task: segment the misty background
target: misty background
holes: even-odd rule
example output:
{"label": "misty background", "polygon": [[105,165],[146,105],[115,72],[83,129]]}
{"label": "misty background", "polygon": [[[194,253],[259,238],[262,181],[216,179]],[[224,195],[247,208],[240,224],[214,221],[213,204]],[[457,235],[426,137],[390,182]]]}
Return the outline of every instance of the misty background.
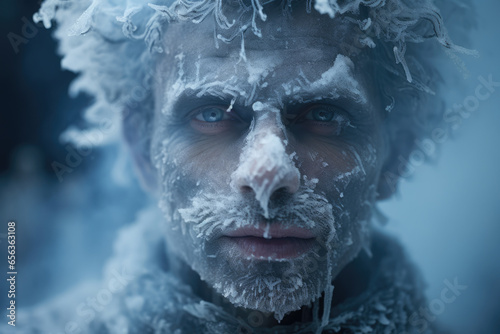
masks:
{"label": "misty background", "polygon": [[[7,273],[7,221],[16,220],[17,295],[16,302],[19,307],[28,307],[62,294],[81,282],[100,279],[102,266],[111,253],[117,229],[134,221],[137,211],[147,203],[146,196],[133,178],[114,180],[117,159],[127,159],[126,154],[111,147],[93,148],[60,181],[51,166],[54,161],[64,164],[68,154],[74,149],[59,142],[60,133],[70,125],[83,124],[80,112],[91,100],[83,95],[71,100],[66,90],[74,75],[60,70],[59,59],[55,54],[56,45],[49,32],[37,25],[27,26],[40,1],[3,0],[0,5],[1,46],[0,51],[0,100],[2,104],[0,115],[0,273]],[[446,142],[437,146],[438,156],[431,164],[416,165],[410,176],[403,178],[396,197],[379,205],[389,220],[383,228],[400,238],[414,261],[420,268],[428,284],[427,295],[434,308],[435,321],[443,323],[454,333],[500,333],[500,193],[500,86],[487,99],[479,101],[477,108],[461,120]],[[497,17],[500,12],[500,2],[493,0],[475,2],[478,26],[473,32],[470,47],[480,52],[480,58],[462,56],[466,71],[457,70],[456,76],[463,88],[460,92],[450,92],[447,98],[449,105],[464,103],[468,96],[475,96],[480,76],[500,83],[500,21]],[[440,302],[446,280],[467,286],[452,303]],[[7,286],[3,279],[0,284],[0,308],[7,307]],[[20,37],[14,48],[11,42],[14,34]]]}

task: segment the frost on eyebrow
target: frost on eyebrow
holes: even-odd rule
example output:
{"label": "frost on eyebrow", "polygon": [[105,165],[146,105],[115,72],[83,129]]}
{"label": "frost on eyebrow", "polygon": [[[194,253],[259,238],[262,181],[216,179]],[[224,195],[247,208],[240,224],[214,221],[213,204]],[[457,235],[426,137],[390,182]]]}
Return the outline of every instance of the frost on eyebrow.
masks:
{"label": "frost on eyebrow", "polygon": [[[211,71],[206,73],[201,73],[201,67],[202,57],[200,54],[197,60],[191,63],[189,61],[189,56],[181,52],[173,57],[176,69],[173,73],[174,76],[172,85],[166,84],[163,90],[161,109],[162,114],[169,116],[174,111],[172,107],[180,96],[185,92],[197,98],[204,96],[217,97],[223,100],[227,100],[234,104],[237,99],[245,106],[251,105],[256,99],[260,90],[268,86],[266,79],[269,75],[273,74],[274,69],[282,63],[283,59],[275,55],[260,57],[255,57],[244,62],[238,61],[234,61],[234,73],[226,78],[215,71]],[[195,69],[189,72],[189,68]]]}
{"label": "frost on eyebrow", "polygon": [[332,67],[321,75],[321,78],[311,83],[309,87],[313,90],[318,90],[331,87],[339,90],[343,94],[349,95],[357,100],[357,102],[366,103],[367,101],[366,93],[360,88],[359,82],[353,76],[354,64],[351,59],[346,56],[339,54],[336,58]]}
{"label": "frost on eyebrow", "polygon": [[348,97],[361,104],[365,104],[368,102],[367,98],[367,94],[358,80],[356,80],[354,73],[355,66],[352,60],[348,57],[338,53],[332,67],[322,73],[320,78],[314,81],[310,81],[300,69],[299,75],[291,80],[282,84],[284,90],[284,94],[290,96],[295,99],[302,99],[301,93],[307,96],[311,96],[315,99],[331,98],[336,99],[340,97]]}
{"label": "frost on eyebrow", "polygon": [[214,78],[213,73],[209,73],[203,76],[200,73],[200,60],[195,61],[195,75],[188,75],[186,72],[186,55],[182,52],[174,57],[177,69],[176,79],[172,85],[167,84],[163,88],[163,96],[161,106],[161,114],[169,116],[174,113],[173,106],[181,94],[188,92],[195,97],[210,96],[230,100],[233,105],[237,98],[248,98],[247,90],[239,86],[239,77],[235,74],[225,80]]}

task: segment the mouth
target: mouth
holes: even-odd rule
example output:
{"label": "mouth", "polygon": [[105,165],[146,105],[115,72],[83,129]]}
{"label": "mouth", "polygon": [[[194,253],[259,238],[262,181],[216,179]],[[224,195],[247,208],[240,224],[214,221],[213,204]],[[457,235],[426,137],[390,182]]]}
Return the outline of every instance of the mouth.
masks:
{"label": "mouth", "polygon": [[316,242],[315,234],[310,230],[297,227],[287,227],[278,223],[268,224],[261,224],[257,227],[252,226],[248,226],[229,231],[223,233],[219,240],[224,248],[233,256],[266,260],[282,260],[295,258],[311,250]]}

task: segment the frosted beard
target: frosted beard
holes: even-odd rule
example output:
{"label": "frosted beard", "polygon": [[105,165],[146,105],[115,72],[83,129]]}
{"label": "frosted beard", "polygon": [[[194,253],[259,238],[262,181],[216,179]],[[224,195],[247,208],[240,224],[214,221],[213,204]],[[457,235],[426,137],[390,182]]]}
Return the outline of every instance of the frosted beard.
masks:
{"label": "frosted beard", "polygon": [[[333,290],[332,281],[339,271],[359,253],[360,249],[367,246],[369,233],[368,222],[370,218],[374,195],[374,187],[370,187],[356,202],[354,213],[344,207],[342,199],[344,191],[348,189],[352,178],[360,177],[361,169],[357,165],[352,171],[337,175],[332,182],[332,187],[340,188],[333,200],[315,190],[318,180],[302,175],[299,190],[293,194],[285,194],[272,200],[264,207],[255,195],[243,198],[232,194],[224,194],[207,185],[202,187],[202,182],[190,179],[174,161],[163,164],[164,188],[160,204],[167,221],[166,237],[169,251],[173,252],[199,274],[201,278],[234,305],[266,313],[272,313],[279,322],[287,314],[315,301],[325,292],[324,304],[327,316],[331,302]],[[318,236],[314,241],[314,245],[297,257],[280,259],[263,258],[256,249],[250,256],[242,256],[237,247],[226,244],[221,239],[223,232],[245,227],[256,227],[263,222],[268,230],[274,222],[279,222],[289,228],[299,227],[314,230]]]}

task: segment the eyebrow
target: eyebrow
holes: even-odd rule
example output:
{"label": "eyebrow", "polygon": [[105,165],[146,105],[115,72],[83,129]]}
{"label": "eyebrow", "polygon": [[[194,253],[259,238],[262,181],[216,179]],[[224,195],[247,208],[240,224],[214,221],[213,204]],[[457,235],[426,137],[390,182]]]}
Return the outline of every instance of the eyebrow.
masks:
{"label": "eyebrow", "polygon": [[[368,101],[366,89],[363,86],[352,74],[351,68],[346,68],[345,60],[340,66],[336,60],[333,66],[323,73],[320,78],[312,82],[306,78],[302,71],[299,72],[299,77],[290,82],[282,84],[288,100],[295,102],[310,101],[315,101],[323,98],[342,99],[350,99],[361,105],[366,105]],[[298,86],[290,87],[293,83],[299,84]]]}
{"label": "eyebrow", "polygon": [[[162,112],[166,116],[174,116],[169,114],[179,107],[179,104],[184,103],[195,105],[198,104],[199,99],[209,100],[213,100],[214,103],[228,103],[241,95],[242,92],[246,94],[243,90],[238,89],[236,85],[232,86],[223,81],[211,81],[213,82],[198,83],[185,86],[179,89],[178,93],[171,93],[172,86],[164,90],[164,94]],[[169,111],[167,114],[165,107],[167,107]]]}
{"label": "eyebrow", "polygon": [[[321,77],[311,82],[301,70],[296,78],[284,83],[275,89],[277,100],[281,107],[290,103],[300,103],[316,101],[323,99],[340,100],[349,100],[361,106],[368,104],[367,94],[366,90],[353,74],[354,63],[347,57],[339,54],[330,68],[321,74]],[[245,103],[238,103],[247,107],[259,100],[258,94],[252,94],[256,87],[252,87],[250,91],[239,86],[236,81],[232,85],[230,80],[226,81],[197,82],[186,85],[179,93],[174,94],[170,91],[164,101],[164,105],[168,105],[169,110],[168,114],[162,107],[163,114],[173,119],[178,119],[188,113],[174,113],[180,108],[180,104],[184,104],[182,109],[192,109],[200,105],[200,99],[204,103],[230,104],[240,99],[244,99]],[[279,93],[280,86],[284,90],[284,94]]]}

